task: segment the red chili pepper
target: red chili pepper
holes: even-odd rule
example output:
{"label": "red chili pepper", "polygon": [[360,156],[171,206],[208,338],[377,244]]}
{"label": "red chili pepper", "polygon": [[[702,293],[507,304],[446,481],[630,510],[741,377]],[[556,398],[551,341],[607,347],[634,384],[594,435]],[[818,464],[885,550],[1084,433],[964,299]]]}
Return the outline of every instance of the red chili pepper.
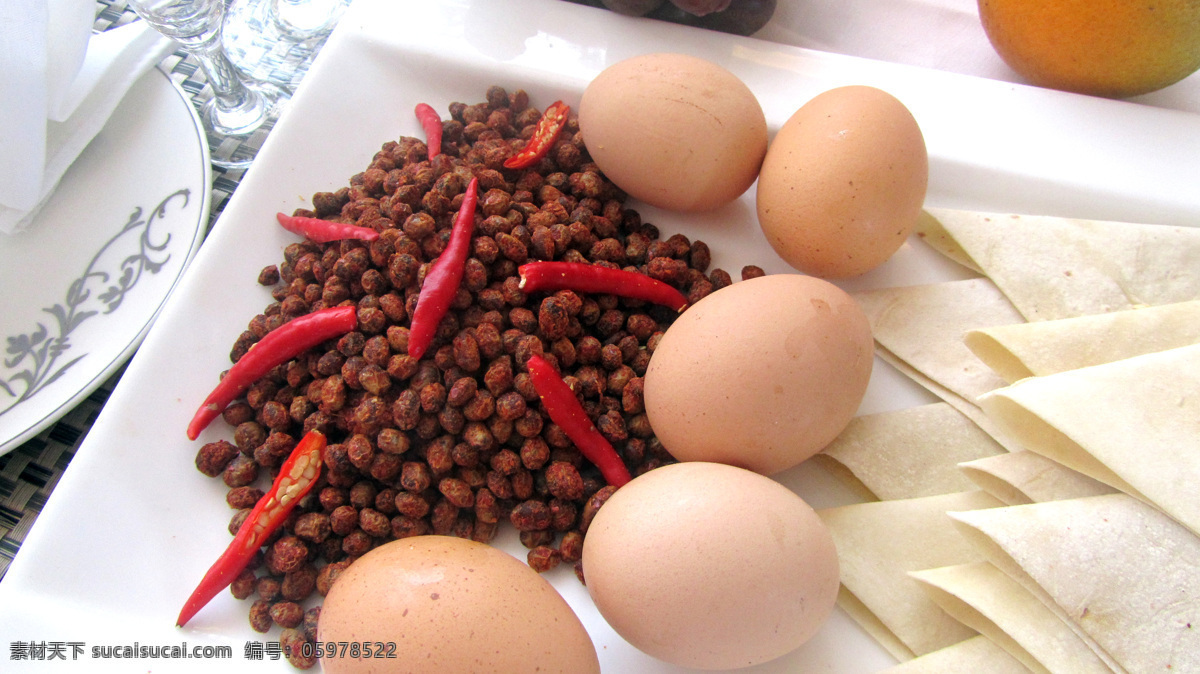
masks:
{"label": "red chili pepper", "polygon": [[556,102],[546,109],[539,121],[532,136],[521,151],[507,159],[503,164],[505,168],[516,169],[525,168],[534,164],[547,154],[557,139],[567,122],[570,108],[560,100]]}
{"label": "red chili pepper", "polygon": [[341,306],[324,309],[293,319],[269,332],[250,348],[229,370],[199,408],[187,428],[187,437],[193,440],[239,395],[273,368],[288,361],[308,349],[353,330],[357,327],[357,309],[353,306]]}
{"label": "red chili pepper", "polygon": [[517,269],[520,276],[519,288],[526,293],[541,291],[570,290],[616,295],[627,298],[643,300],[666,306],[681,312],[688,304],[686,297],[677,289],[661,281],[640,273],[594,265],[590,263],[538,261],[522,265]]}
{"label": "red chili pepper", "polygon": [[294,216],[279,212],[276,217],[279,223],[284,229],[299,235],[304,236],[316,242],[323,243],[347,239],[358,239],[368,241],[373,241],[379,238],[379,232],[371,228],[330,221],[314,217]]}
{"label": "red chili pepper", "polygon": [[246,566],[247,562],[284,521],[292,509],[316,484],[321,470],[323,451],[326,445],[326,438],[320,431],[314,430],[305,435],[282,466],[271,488],[256,504],[229,546],[208,571],[185,603],[176,623],[181,628],[218,593],[231,584]]}
{"label": "red chili pepper", "polygon": [[547,360],[538,354],[533,354],[526,363],[532,383],[552,421],[562,429],[585,457],[600,469],[602,475],[609,484],[617,488],[632,480],[629,471],[612,446],[597,429],[566,382]]}
{"label": "red chili pepper", "polygon": [[448,244],[431,266],[422,285],[411,321],[407,353],[414,358],[420,358],[431,344],[439,324],[446,313],[458,289],[463,274],[472,236],[477,199],[478,181],[474,177],[469,184],[454,224]]}
{"label": "red chili pepper", "polygon": [[442,122],[439,115],[434,108],[424,103],[419,103],[415,109],[415,113],[425,132],[428,158],[431,160],[441,152],[442,132]]}

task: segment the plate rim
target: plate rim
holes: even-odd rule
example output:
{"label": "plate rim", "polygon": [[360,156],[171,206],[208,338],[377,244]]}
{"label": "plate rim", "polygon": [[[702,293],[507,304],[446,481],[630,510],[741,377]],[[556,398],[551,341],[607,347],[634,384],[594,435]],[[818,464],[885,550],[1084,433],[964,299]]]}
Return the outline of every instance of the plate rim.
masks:
{"label": "plate rim", "polygon": [[[115,373],[128,362],[142,342],[183,276],[206,236],[211,216],[212,185],[212,168],[208,143],[199,114],[189,95],[160,65],[146,71],[142,78],[163,77],[165,85],[175,93],[178,101],[187,112],[192,122],[192,131],[196,134],[190,140],[196,142],[201,150],[202,167],[201,174],[202,182],[200,210],[193,238],[179,272],[135,336],[82,387],[64,399],[45,414],[10,437],[0,441],[0,457],[10,453],[58,422],[98,389]],[[12,410],[23,403],[18,403],[4,411]]]}

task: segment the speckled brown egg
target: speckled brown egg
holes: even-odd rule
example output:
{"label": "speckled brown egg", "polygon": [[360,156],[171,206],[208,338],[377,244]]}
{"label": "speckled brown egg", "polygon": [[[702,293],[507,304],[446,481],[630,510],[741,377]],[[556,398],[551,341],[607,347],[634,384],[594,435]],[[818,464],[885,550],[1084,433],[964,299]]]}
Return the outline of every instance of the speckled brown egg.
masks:
{"label": "speckled brown egg", "polygon": [[644,405],[651,425],[667,451],[681,461],[718,461],[770,475],[794,466],[818,452],[846,427],[864,397],[873,365],[873,340],[868,319],[852,297],[829,281],[797,274],[775,274],[738,282],[710,294],[685,311],[666,331],[652,355],[645,377]]}
{"label": "speckled brown egg", "polygon": [[476,672],[600,672],[596,651],[582,623],[550,583],[521,561],[499,549],[465,539],[431,535],[399,539],[376,548],[356,560],[339,577],[325,599],[318,626],[319,642],[395,644],[394,658],[324,657],[321,665],[327,673],[406,672],[438,672],[442,674]]}
{"label": "speckled brown egg", "polygon": [[844,278],[860,275],[882,264],[899,249],[914,228],[925,200],[929,172],[927,151],[921,130],[908,108],[891,94],[870,86],[847,86],[825,91],[802,106],[780,129],[771,142],[759,176],[756,197],[758,219],[765,236],[776,252],[796,270],[826,278]]}
{"label": "speckled brown egg", "polygon": [[798,648],[817,632],[834,607],[839,585],[839,564],[832,537],[812,508],[793,492],[766,476],[723,464],[696,462],[669,465],[644,473],[621,488],[601,507],[587,531],[582,562],[588,590],[601,614],[617,633],[640,650],[669,663],[704,669],[733,669],[767,662]]}
{"label": "speckled brown egg", "polygon": [[625,59],[606,68],[586,88],[579,106],[579,126],[592,158],[610,180],[632,197],[667,210],[694,212],[713,210],[736,199],[753,184],[766,151],[768,135],[764,113],[755,95],[734,73],[712,62],[684,54],[656,53]]}

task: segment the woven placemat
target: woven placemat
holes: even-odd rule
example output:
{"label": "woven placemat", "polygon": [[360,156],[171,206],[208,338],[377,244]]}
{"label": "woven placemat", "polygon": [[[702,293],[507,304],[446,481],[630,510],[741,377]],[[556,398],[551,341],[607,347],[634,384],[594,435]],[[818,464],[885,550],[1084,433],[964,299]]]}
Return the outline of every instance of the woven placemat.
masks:
{"label": "woven placemat", "polygon": [[[0,578],[2,578],[77,450],[124,371],[123,367],[84,401],[53,425],[0,458]],[[193,98],[193,102],[199,106],[212,97],[212,92],[198,63],[180,49],[158,65]],[[245,171],[213,168],[209,229],[215,225],[228,200],[237,188]],[[104,31],[139,19],[125,0],[96,0],[97,16],[94,27],[95,31]],[[280,64],[296,82],[307,69],[308,61]]]}

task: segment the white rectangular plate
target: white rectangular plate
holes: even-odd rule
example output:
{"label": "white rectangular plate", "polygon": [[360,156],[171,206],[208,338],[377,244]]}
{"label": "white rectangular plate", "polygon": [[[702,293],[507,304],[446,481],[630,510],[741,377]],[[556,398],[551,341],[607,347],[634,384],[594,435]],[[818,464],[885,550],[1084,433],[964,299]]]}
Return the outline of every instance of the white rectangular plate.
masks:
{"label": "white rectangular plate", "polygon": [[[111,397],[0,586],[0,635],[4,640],[84,643],[88,670],[183,670],[292,671],[284,661],[246,659],[245,646],[277,638],[253,633],[246,620],[248,605],[222,593],[182,631],[172,625],[183,601],[229,540],[223,486],[198,474],[192,462],[200,443],[230,435],[216,423],[195,443],[183,434],[191,415],[228,364],[229,349],[248,321],[271,301],[268,290],[254,283],[260,268],[280,261],[283,246],[295,239],[275,225],[273,214],[303,206],[314,192],[344,187],[386,140],[422,133],[411,111],[419,101],[444,111],[451,101],[479,102],[490,84],[526,89],[540,108],[559,98],[575,105],[589,80],[609,64],[639,53],[677,50],[710,59],[739,74],[758,95],[773,131],[810,97],[833,86],[853,83],[879,85],[909,105],[925,133],[931,159],[930,205],[1188,225],[1200,220],[1200,116],[838,56],[627,17],[553,0],[357,0],[344,18]],[[714,214],[689,218],[633,204],[666,234],[680,232],[711,244],[715,265],[734,273],[750,262],[776,273],[790,271],[771,251],[755,224],[752,192]],[[893,661],[839,611],[816,638],[797,652],[751,672],[813,671],[860,674],[885,668]],[[635,651],[606,626],[569,569],[559,568],[548,576],[588,626],[606,672],[680,672]],[[844,285],[854,289],[946,280],[961,273],[916,242],[906,245],[886,266]],[[91,658],[92,646],[144,644],[229,645],[233,659],[123,662]],[[893,371],[879,365],[862,412],[903,407],[930,400]],[[819,508],[846,500],[836,485],[802,467],[779,477]],[[501,544],[513,554],[524,555],[514,536],[505,534]]]}

